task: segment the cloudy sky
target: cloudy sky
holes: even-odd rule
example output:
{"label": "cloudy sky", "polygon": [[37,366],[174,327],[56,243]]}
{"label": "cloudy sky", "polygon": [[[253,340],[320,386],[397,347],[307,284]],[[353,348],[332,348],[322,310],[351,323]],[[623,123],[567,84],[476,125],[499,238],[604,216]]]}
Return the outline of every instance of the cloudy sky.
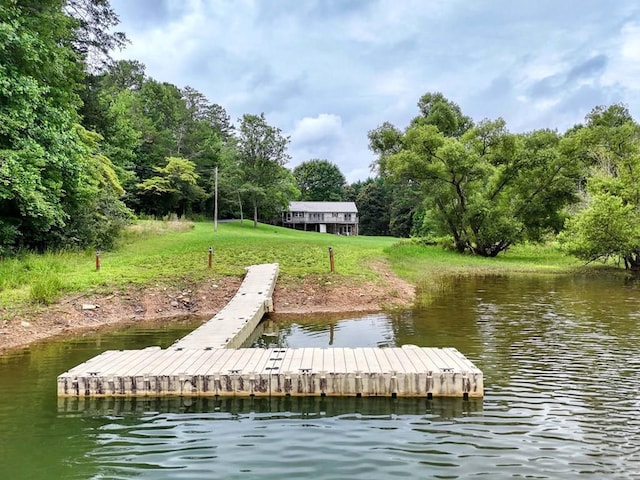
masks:
{"label": "cloudy sky", "polygon": [[633,0],[174,0],[110,0],[131,43],[115,57],[143,61],[150,77],[182,87],[190,85],[227,110],[234,122],[245,113],[265,113],[268,122],[290,136],[291,167],[311,158],[324,158],[336,164],[350,182],[367,179],[374,156],[368,149],[367,132],[387,120],[403,129],[417,113],[417,100],[426,92],[440,91],[475,120],[503,117],[512,133],[550,127],[562,132],[582,119],[594,106],[622,102],[629,107],[634,118],[640,121],[640,2]]}

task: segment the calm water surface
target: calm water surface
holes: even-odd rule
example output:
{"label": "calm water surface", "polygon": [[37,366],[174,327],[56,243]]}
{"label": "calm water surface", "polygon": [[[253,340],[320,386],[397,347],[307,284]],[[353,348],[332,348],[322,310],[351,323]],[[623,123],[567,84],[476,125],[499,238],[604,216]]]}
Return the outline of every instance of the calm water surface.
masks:
{"label": "calm water surface", "polygon": [[269,323],[255,345],[312,346],[392,346],[408,344],[457,347],[484,371],[486,395],[482,401],[367,398],[330,399],[306,398],[195,400],[167,399],[77,401],[56,399],[56,375],[106,349],[168,345],[191,329],[193,325],[131,329],[42,345],[0,357],[0,471],[2,479],[195,479],[312,478],[316,479],[453,478],[601,478],[640,479],[640,287],[617,279],[537,277],[494,277],[479,279],[453,279],[442,285],[441,294],[425,307],[411,311],[337,319],[302,318],[292,322]]}

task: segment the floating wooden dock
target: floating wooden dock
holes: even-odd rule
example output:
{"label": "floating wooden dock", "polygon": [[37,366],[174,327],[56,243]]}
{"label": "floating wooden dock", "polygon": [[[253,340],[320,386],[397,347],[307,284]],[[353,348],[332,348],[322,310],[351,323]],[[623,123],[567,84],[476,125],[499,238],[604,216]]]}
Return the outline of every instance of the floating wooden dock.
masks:
{"label": "floating wooden dock", "polygon": [[400,348],[309,348],[287,349],[161,349],[157,347],[130,351],[107,351],[58,377],[58,396],[231,396],[235,395],[268,396],[298,395],[363,396],[480,397],[483,393],[482,373],[455,348],[424,348],[406,345]]}
{"label": "floating wooden dock", "polygon": [[455,348],[424,348],[411,345],[395,348],[273,348],[269,349],[237,348],[251,333],[265,313],[272,309],[271,297],[278,272],[277,264],[250,266],[241,288],[228,305],[209,321],[166,349],[151,347],[142,350],[108,351],[58,376],[58,397],[149,397],[172,396],[192,397],[253,396],[379,396],[402,397],[483,397],[483,373]]}

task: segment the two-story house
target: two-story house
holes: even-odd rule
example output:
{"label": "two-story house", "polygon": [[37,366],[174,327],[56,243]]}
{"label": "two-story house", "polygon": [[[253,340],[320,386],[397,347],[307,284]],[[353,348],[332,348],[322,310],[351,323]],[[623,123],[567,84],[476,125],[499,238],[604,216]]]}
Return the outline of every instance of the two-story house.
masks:
{"label": "two-story house", "polygon": [[283,212],[282,218],[283,226],[301,230],[342,235],[358,235],[358,212],[354,202],[326,202],[296,201],[289,203],[289,209]]}

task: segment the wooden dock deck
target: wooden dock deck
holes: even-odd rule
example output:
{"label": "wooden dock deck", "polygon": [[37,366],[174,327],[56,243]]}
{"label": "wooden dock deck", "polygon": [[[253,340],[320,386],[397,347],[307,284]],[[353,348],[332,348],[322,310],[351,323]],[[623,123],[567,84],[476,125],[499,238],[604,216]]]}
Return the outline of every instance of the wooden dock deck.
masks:
{"label": "wooden dock deck", "polygon": [[153,347],[142,350],[108,351],[63,374],[58,377],[58,396],[64,396],[262,396],[304,395],[349,396],[448,397],[481,397],[483,393],[483,373],[454,348],[425,348],[406,345],[398,348],[383,348],[213,349],[163,349]]}
{"label": "wooden dock deck", "polygon": [[250,335],[265,313],[272,309],[271,297],[278,272],[278,264],[250,266],[241,287],[229,304],[210,320],[166,349],[151,347],[141,350],[107,351],[59,375],[57,392],[59,397],[150,397],[173,396],[193,397],[234,396],[335,396],[444,397],[483,397],[483,373],[455,348],[426,348],[410,345],[394,348],[277,348],[267,349],[237,348]]}

